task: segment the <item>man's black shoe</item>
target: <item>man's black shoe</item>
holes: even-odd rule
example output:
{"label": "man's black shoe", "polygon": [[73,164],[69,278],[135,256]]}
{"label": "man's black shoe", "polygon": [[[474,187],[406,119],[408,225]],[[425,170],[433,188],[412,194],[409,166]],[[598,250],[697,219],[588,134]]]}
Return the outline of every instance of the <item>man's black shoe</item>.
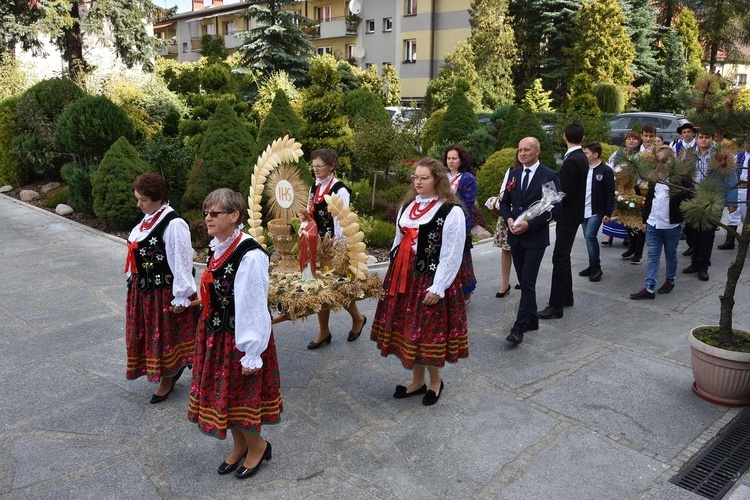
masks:
{"label": "man's black shoe", "polygon": [[538,312],[538,317],[541,319],[549,319],[558,318],[556,319],[563,318],[564,313],[562,308],[558,309],[551,306],[547,306],[543,311]]}
{"label": "man's black shoe", "polygon": [[518,344],[522,343],[524,334],[521,330],[514,327],[511,330],[510,334],[506,337],[506,341],[517,345]]}
{"label": "man's black shoe", "polygon": [[674,283],[670,281],[666,280],[662,286],[656,291],[656,293],[661,294],[669,294],[674,288]]}
{"label": "man's black shoe", "polygon": [[591,276],[591,275],[595,269],[590,266],[585,269],[579,272],[578,274],[579,276],[584,277]]}
{"label": "man's black shoe", "polygon": [[634,255],[635,251],[631,249],[629,249],[626,251],[621,255],[623,259],[629,259]]}
{"label": "man's black shoe", "polygon": [[600,281],[603,275],[601,268],[596,268],[589,277],[590,282],[596,282]]}
{"label": "man's black shoe", "polygon": [[692,247],[688,247],[688,249],[683,252],[682,255],[685,256],[690,256],[692,255],[694,251]]}
{"label": "man's black shoe", "polygon": [[539,324],[538,320],[532,320],[527,322],[526,327],[526,331],[537,330],[539,330]]}
{"label": "man's black shoe", "polygon": [[699,271],[698,267],[693,264],[691,264],[691,265],[684,269],[683,270],[682,272],[685,274],[693,274],[699,272]]}
{"label": "man's black shoe", "polygon": [[698,271],[697,276],[699,280],[703,281],[707,281],[709,280],[709,276],[707,270],[703,269],[705,270],[702,270]]}
{"label": "man's black shoe", "polygon": [[634,300],[654,299],[655,298],[655,294],[654,292],[650,292],[645,288],[642,289],[636,293],[630,294],[630,298]]}

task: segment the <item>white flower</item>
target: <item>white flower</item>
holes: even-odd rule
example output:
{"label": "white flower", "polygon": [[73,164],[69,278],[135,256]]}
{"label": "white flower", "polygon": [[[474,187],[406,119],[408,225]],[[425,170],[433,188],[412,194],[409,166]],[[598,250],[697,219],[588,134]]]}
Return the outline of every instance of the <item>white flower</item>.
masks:
{"label": "white flower", "polygon": [[635,208],[635,203],[631,202],[627,205],[631,208]]}
{"label": "white flower", "polygon": [[623,196],[618,196],[617,199],[617,201],[622,201],[624,200]]}
{"label": "white flower", "polygon": [[615,195],[619,195],[619,191],[615,191],[614,195],[615,193]]}

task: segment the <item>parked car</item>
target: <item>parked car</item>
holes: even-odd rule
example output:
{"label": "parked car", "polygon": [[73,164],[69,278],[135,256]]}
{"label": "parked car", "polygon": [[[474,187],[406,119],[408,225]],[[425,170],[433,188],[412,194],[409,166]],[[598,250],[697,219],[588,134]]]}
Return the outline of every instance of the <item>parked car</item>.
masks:
{"label": "parked car", "polygon": [[621,113],[609,119],[610,128],[611,144],[615,145],[619,145],[623,144],[625,135],[632,130],[636,123],[643,125],[650,123],[654,124],[657,130],[657,134],[663,135],[666,144],[678,138],[677,129],[680,125],[689,121],[685,116],[676,114],[655,112],[636,112],[634,113]]}
{"label": "parked car", "polygon": [[416,131],[420,131],[426,121],[426,117],[421,109],[412,107],[403,107],[389,106],[385,108],[391,118],[392,123],[398,128],[413,127]]}

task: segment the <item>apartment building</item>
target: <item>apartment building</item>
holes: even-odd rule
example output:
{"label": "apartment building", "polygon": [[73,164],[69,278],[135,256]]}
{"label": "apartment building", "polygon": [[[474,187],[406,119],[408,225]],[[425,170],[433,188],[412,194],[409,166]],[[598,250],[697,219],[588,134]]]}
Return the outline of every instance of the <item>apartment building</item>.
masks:
{"label": "apartment building", "polygon": [[[293,8],[303,17],[310,19],[299,26],[310,35],[317,54],[330,54],[339,59],[348,60],[362,69],[375,64],[381,72],[384,64],[394,65],[401,81],[402,99],[405,103],[423,101],[428,82],[436,76],[446,54],[453,51],[457,43],[470,37],[469,0],[299,0]],[[233,50],[244,43],[234,33],[248,29],[247,22],[240,14],[248,8],[246,3],[223,5],[223,0],[214,0],[210,6],[204,6],[204,0],[193,0],[193,11],[174,15],[168,21],[154,25],[154,33],[164,39],[172,39],[173,43],[161,52],[160,56],[173,58],[180,62],[199,60],[201,53],[201,37],[206,34],[223,37],[228,49]]]}

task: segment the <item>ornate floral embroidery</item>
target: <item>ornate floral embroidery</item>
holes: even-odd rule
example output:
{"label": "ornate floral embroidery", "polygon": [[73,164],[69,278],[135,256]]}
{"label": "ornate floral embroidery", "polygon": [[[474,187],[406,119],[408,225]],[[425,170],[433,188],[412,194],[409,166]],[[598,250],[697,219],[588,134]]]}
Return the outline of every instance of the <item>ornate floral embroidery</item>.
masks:
{"label": "ornate floral embroidery", "polygon": [[506,192],[510,192],[511,191],[516,187],[517,183],[517,179],[514,177],[513,177],[507,182],[506,187]]}

